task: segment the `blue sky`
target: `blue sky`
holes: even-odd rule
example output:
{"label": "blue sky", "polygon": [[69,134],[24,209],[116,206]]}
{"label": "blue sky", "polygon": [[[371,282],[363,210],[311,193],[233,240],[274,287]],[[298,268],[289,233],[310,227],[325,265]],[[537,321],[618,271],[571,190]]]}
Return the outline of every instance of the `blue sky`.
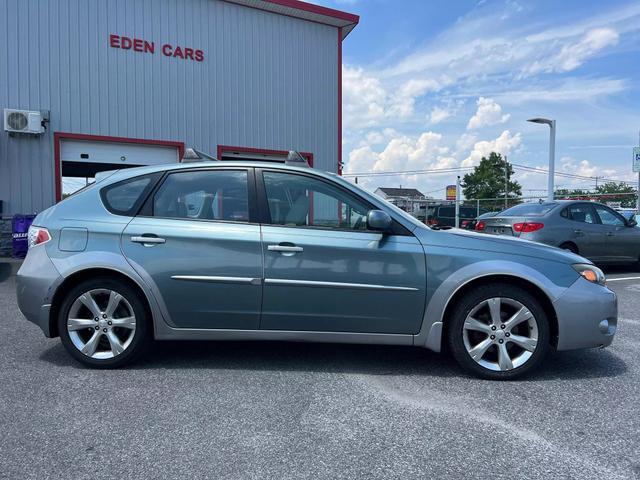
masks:
{"label": "blue sky", "polygon": [[[548,163],[548,127],[526,123],[527,117],[544,116],[557,119],[557,171],[631,181],[638,177],[631,173],[631,148],[637,144],[640,125],[640,2],[487,0],[474,1],[374,0],[328,0],[315,2],[361,15],[361,22],[343,44],[344,173],[445,168],[474,165],[493,149],[507,155],[512,163],[546,168]],[[454,173],[359,179],[370,190],[378,186],[415,186],[438,197],[446,185],[455,181]],[[537,194],[546,187],[546,175],[520,171],[516,174],[526,193]],[[556,187],[591,187],[596,180],[557,177]]]}

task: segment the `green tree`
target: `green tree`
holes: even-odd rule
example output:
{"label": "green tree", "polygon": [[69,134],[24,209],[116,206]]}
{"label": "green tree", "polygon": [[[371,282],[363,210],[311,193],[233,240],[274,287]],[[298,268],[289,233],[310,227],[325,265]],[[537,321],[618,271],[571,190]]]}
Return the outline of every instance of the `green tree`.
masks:
{"label": "green tree", "polygon": [[598,198],[602,202],[620,202],[623,207],[634,207],[636,203],[636,189],[623,182],[608,182],[598,186],[596,193],[606,195],[606,196]]}
{"label": "green tree", "polygon": [[559,189],[555,191],[555,199],[574,199],[583,198],[596,200],[603,203],[614,202],[619,202],[624,207],[634,207],[636,203],[636,189],[622,182],[609,182],[600,185],[593,191],[578,189]]}
{"label": "green tree", "polygon": [[[522,195],[522,190],[521,185],[516,181],[512,181],[511,178],[514,172],[513,167],[498,153],[492,151],[488,157],[482,157],[479,165],[474,168],[473,172],[466,174],[463,179],[462,186],[464,195],[466,199],[501,199],[495,201],[481,202],[481,207],[489,209],[502,208],[505,195],[505,185],[507,189],[506,193],[509,200],[508,204],[513,206],[515,199]],[[507,178],[505,183],[505,173]]]}

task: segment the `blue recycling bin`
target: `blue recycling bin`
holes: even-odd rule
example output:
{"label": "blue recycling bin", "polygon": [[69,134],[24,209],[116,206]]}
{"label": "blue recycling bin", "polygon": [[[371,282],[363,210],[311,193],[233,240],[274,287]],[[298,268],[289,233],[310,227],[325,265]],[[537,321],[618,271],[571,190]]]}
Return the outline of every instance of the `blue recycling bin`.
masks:
{"label": "blue recycling bin", "polygon": [[15,214],[12,219],[12,256],[15,258],[23,258],[26,256],[28,248],[28,231],[36,215],[25,215]]}

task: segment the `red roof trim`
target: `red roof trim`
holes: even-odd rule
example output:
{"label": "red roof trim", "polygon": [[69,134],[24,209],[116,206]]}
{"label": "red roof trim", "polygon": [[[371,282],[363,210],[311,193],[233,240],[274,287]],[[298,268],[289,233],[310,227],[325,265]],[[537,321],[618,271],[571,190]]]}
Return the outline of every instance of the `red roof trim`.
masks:
{"label": "red roof trim", "polygon": [[354,23],[359,23],[359,16],[357,15],[342,11],[305,2],[298,0],[264,0],[264,1],[286,7],[296,9],[330,17]]}

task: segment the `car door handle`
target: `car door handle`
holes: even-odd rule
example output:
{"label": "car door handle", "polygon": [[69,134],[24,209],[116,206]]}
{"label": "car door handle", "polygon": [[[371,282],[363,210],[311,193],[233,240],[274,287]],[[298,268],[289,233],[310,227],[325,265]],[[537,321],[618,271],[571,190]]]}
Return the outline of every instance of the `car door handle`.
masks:
{"label": "car door handle", "polygon": [[580,229],[576,229],[575,228],[574,233],[579,236],[583,235],[584,232]]}
{"label": "car door handle", "polygon": [[609,231],[609,232],[606,233],[606,236],[612,237],[616,235],[614,233]]}
{"label": "car door handle", "polygon": [[135,243],[140,243],[144,245],[148,245],[149,246],[157,244],[162,244],[166,243],[166,239],[155,236],[142,235],[140,236],[132,236],[131,241]]}
{"label": "car door handle", "polygon": [[301,252],[303,251],[303,247],[296,246],[282,245],[270,245],[267,247],[269,251],[274,251],[286,253],[294,253]]}

